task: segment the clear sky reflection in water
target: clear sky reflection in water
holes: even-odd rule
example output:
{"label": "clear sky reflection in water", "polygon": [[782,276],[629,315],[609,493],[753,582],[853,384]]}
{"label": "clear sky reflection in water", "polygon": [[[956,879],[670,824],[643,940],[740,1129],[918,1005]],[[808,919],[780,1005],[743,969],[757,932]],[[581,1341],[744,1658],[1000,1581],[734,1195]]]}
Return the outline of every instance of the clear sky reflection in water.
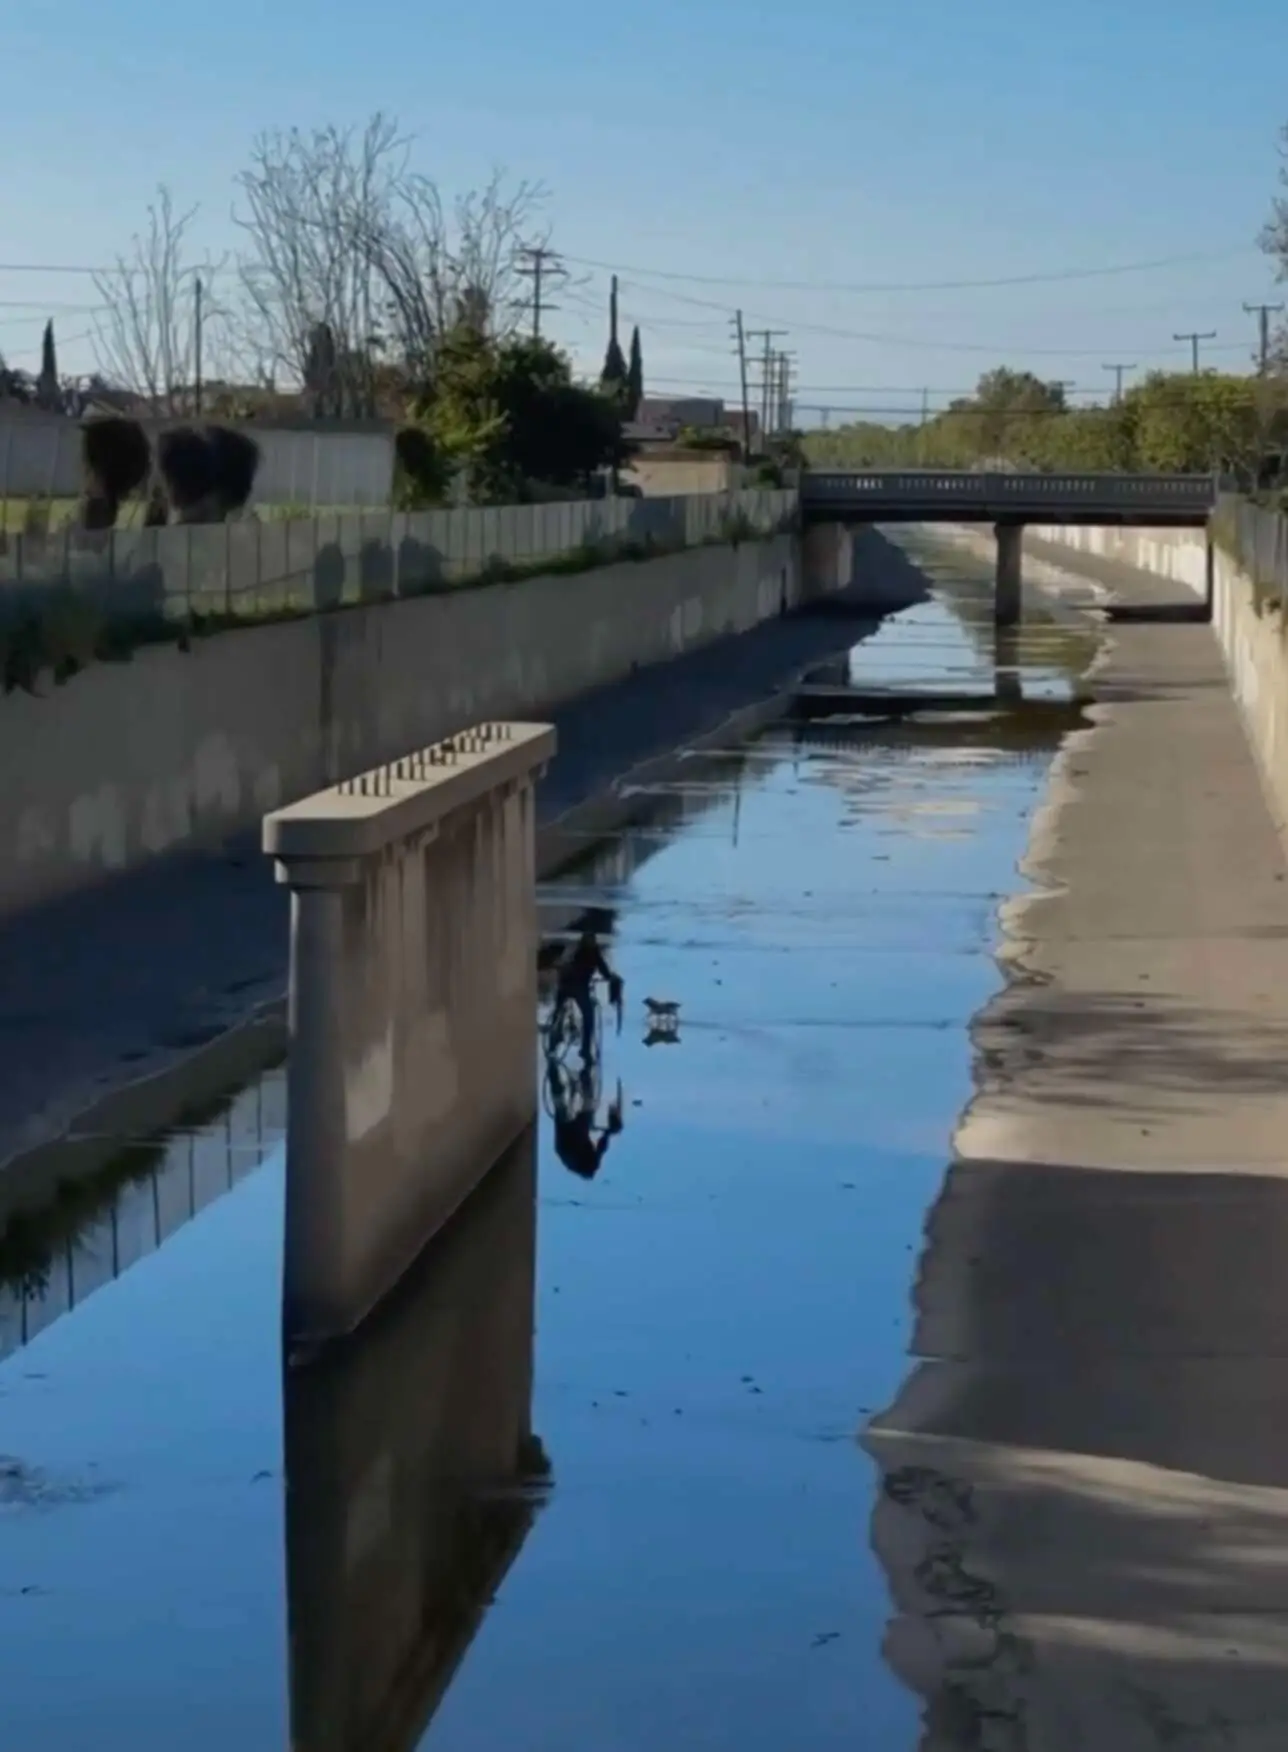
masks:
{"label": "clear sky reflection in water", "polygon": [[[994,987],[993,915],[1013,876],[1045,760],[1005,761],[976,749],[774,732],[750,750],[690,758],[658,798],[659,822],[627,835],[604,877],[586,868],[542,892],[547,927],[565,930],[586,904],[613,909],[609,954],[627,981],[625,1026],[607,1039],[603,1097],[621,1081],[625,1124],[591,1182],[567,1173],[541,1134],[533,1430],[549,1456],[554,1483],[543,1503],[516,1494],[503,1458],[526,1433],[532,1234],[522,1223],[522,1165],[440,1268],[343,1380],[289,1412],[291,1465],[308,1509],[285,1536],[282,1400],[277,1350],[281,1175],[278,1157],[0,1365],[0,1633],[5,1741],[50,1752],[275,1747],[288,1743],[287,1590],[297,1648],[296,1722],[332,1720],[297,1743],[345,1749],[421,1743],[433,1752],[654,1752],[658,1748],[915,1748],[916,1708],[882,1663],[886,1584],[867,1543],[874,1475],[855,1438],[867,1412],[890,1401],[904,1372],[909,1300],[923,1216],[939,1185],[952,1126],[969,1093],[968,1018]],[[679,1005],[678,1038],[646,1046],[645,997]]]}

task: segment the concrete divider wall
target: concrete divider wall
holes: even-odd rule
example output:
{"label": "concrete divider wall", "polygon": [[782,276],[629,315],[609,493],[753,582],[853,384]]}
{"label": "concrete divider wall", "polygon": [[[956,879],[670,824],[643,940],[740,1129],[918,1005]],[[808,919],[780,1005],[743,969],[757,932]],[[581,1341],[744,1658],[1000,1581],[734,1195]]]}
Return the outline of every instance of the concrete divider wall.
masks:
{"label": "concrete divider wall", "polygon": [[248,830],[275,808],[484,718],[539,716],[574,696],[771,618],[801,600],[800,566],[795,538],[785,535],[764,541],[699,548],[653,560],[445,593],[224,633],[195,641],[189,652],[167,646],[143,650],[128,664],[98,664],[36,698],[17,692],[0,697],[0,914],[14,912],[162,854]]}
{"label": "concrete divider wall", "polygon": [[[1249,739],[1260,766],[1270,808],[1281,836],[1288,840],[1288,640],[1277,603],[1264,601],[1236,562],[1217,546],[1213,555],[1213,631],[1221,646],[1232,689],[1240,707]],[[1095,554],[1146,570],[1204,594],[1208,543],[1204,532],[1195,530],[1035,529],[1026,532],[1052,549]]]}
{"label": "concrete divider wall", "polygon": [[282,1321],[288,1342],[312,1346],[352,1331],[536,1116],[537,927],[534,783],[555,751],[555,733],[548,726],[509,723],[486,726],[298,802],[264,820],[263,845],[291,890],[290,1033]]}

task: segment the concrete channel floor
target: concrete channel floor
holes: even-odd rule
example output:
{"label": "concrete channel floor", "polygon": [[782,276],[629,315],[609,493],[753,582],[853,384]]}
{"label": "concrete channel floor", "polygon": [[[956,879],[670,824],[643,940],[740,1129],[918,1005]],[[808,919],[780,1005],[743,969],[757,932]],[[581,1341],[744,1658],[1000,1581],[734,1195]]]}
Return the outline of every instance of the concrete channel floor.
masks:
{"label": "concrete channel floor", "polygon": [[[923,1752],[975,1747],[1051,1752],[1138,1752],[1159,1747],[1283,1748],[1288,1735],[1288,872],[1214,637],[1205,625],[1116,624],[1095,675],[1094,723],[1063,748],[1023,866],[1035,890],[1003,909],[1010,982],[976,1021],[977,1094],[955,1137],[955,1158],[929,1220],[916,1291],[915,1368],[895,1402],[864,1434],[884,1473],[872,1531],[896,1600],[887,1653],[927,1703]],[[1117,569],[1120,596],[1159,601],[1172,587]]]}

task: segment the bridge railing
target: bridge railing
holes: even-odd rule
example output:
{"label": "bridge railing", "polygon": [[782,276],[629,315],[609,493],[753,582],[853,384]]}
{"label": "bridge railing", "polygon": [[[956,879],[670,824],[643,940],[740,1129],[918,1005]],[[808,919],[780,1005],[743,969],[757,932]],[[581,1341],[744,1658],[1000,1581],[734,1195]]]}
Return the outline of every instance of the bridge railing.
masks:
{"label": "bridge railing", "polygon": [[1013,510],[1093,507],[1128,511],[1151,508],[1202,513],[1212,508],[1216,497],[1216,482],[1211,475],[1001,472],[981,471],[810,471],[802,478],[802,504],[917,507],[974,506]]}

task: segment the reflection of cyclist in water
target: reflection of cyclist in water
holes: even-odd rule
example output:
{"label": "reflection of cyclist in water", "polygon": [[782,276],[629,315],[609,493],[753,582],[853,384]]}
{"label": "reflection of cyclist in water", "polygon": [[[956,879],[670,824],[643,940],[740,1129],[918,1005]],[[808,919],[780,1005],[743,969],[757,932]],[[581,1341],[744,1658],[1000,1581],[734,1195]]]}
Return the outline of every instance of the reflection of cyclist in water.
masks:
{"label": "reflection of cyclist in water", "polygon": [[579,1015],[581,1027],[581,1050],[584,1063],[589,1064],[595,1053],[595,1012],[594,981],[601,978],[608,987],[610,1000],[620,1012],[624,984],[607,963],[593,930],[585,928],[559,969],[555,997],[554,1016],[556,1025],[568,1005],[573,1006]]}
{"label": "reflection of cyclist in water", "polygon": [[609,1104],[606,1125],[596,1128],[596,1085],[592,1066],[584,1065],[575,1081],[570,1073],[552,1058],[547,1065],[547,1082],[553,1117],[555,1151],[566,1168],[583,1179],[590,1180],[597,1174],[613,1138],[623,1129],[621,1091],[619,1087],[615,1100]]}

